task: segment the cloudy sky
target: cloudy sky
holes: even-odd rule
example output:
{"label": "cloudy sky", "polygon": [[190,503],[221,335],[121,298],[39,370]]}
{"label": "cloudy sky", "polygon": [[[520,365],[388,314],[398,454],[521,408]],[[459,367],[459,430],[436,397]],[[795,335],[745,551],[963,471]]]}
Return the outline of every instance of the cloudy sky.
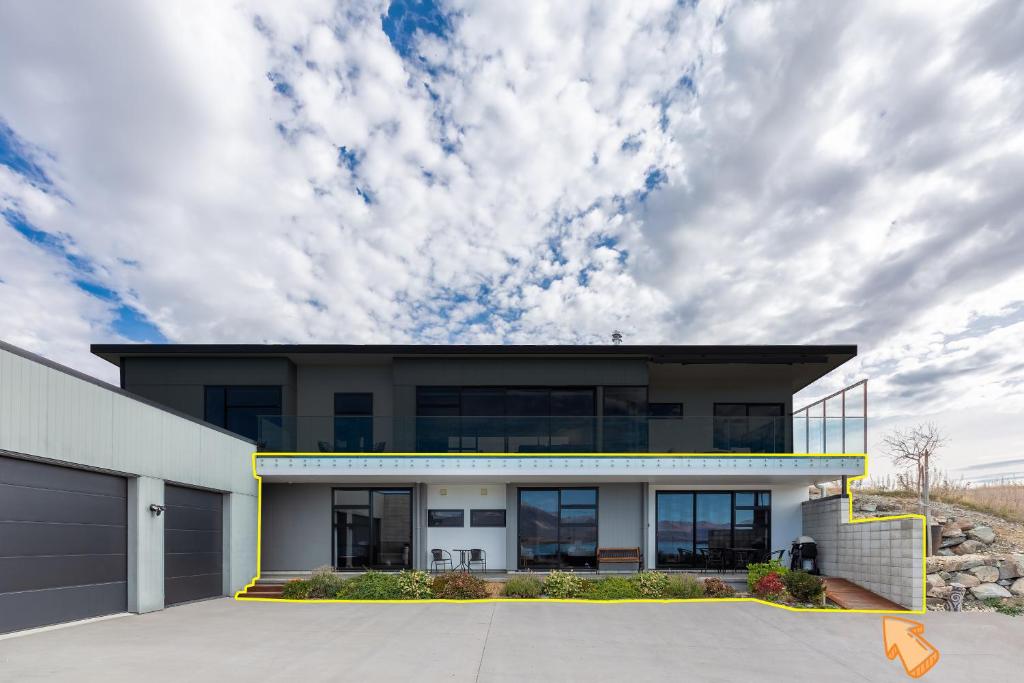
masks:
{"label": "cloudy sky", "polygon": [[89,342],[318,342],[601,343],[617,327],[629,343],[856,343],[861,357],[799,396],[803,402],[863,377],[870,377],[872,443],[891,425],[933,420],[951,436],[947,469],[994,462],[987,472],[1024,471],[1024,4],[1017,2],[595,2],[515,3],[396,0],[392,2],[61,2],[0,0],[0,338],[116,383],[116,369],[88,354]]}

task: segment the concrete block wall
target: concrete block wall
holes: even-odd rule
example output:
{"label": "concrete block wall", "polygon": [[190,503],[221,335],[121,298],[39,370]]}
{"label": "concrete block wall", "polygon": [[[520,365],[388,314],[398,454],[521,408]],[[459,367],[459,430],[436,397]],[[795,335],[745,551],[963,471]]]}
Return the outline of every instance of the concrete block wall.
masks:
{"label": "concrete block wall", "polygon": [[814,538],[818,546],[818,565],[824,575],[847,579],[909,609],[919,609],[923,601],[923,534],[921,522],[916,519],[904,519],[869,521],[854,523],[849,522],[849,499],[843,495],[802,503],[803,534]]}

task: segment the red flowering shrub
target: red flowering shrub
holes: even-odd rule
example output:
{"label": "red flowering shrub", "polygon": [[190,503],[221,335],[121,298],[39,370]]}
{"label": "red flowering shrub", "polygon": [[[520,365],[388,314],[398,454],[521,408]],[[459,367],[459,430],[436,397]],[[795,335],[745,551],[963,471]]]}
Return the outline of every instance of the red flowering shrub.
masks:
{"label": "red flowering shrub", "polygon": [[762,600],[775,601],[785,592],[785,585],[781,577],[778,573],[772,572],[760,578],[754,585],[754,595]]}

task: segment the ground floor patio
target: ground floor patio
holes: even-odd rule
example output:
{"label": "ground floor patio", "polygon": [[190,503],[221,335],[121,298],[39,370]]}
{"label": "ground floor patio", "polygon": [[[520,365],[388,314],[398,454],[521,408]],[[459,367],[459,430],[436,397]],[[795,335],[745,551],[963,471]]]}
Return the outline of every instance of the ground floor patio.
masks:
{"label": "ground floor patio", "polygon": [[[740,603],[647,604],[593,604],[521,603],[381,605],[256,603],[219,599],[0,640],[0,668],[6,681],[102,681],[323,680],[424,681],[623,680],[794,681],[826,678],[833,682],[907,680],[899,663],[885,658],[880,616],[848,613],[793,613],[764,605]],[[930,613],[912,617],[925,625],[925,636],[941,653],[941,661],[927,674],[928,681],[1009,680],[1018,672],[1019,644],[1024,638],[1024,621],[993,613]]]}

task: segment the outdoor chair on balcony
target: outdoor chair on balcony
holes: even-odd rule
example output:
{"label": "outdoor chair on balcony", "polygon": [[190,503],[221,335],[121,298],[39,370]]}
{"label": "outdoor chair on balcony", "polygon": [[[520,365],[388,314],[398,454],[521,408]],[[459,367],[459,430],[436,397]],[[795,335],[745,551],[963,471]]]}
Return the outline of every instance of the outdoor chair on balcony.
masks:
{"label": "outdoor chair on balcony", "polygon": [[474,549],[470,549],[469,558],[466,563],[467,567],[472,572],[475,566],[485,572],[486,572],[486,553],[483,549],[475,548]]}
{"label": "outdoor chair on balcony", "polygon": [[443,549],[431,549],[431,555],[430,570],[432,574],[438,571],[450,571],[454,569],[454,566],[451,554]]}

